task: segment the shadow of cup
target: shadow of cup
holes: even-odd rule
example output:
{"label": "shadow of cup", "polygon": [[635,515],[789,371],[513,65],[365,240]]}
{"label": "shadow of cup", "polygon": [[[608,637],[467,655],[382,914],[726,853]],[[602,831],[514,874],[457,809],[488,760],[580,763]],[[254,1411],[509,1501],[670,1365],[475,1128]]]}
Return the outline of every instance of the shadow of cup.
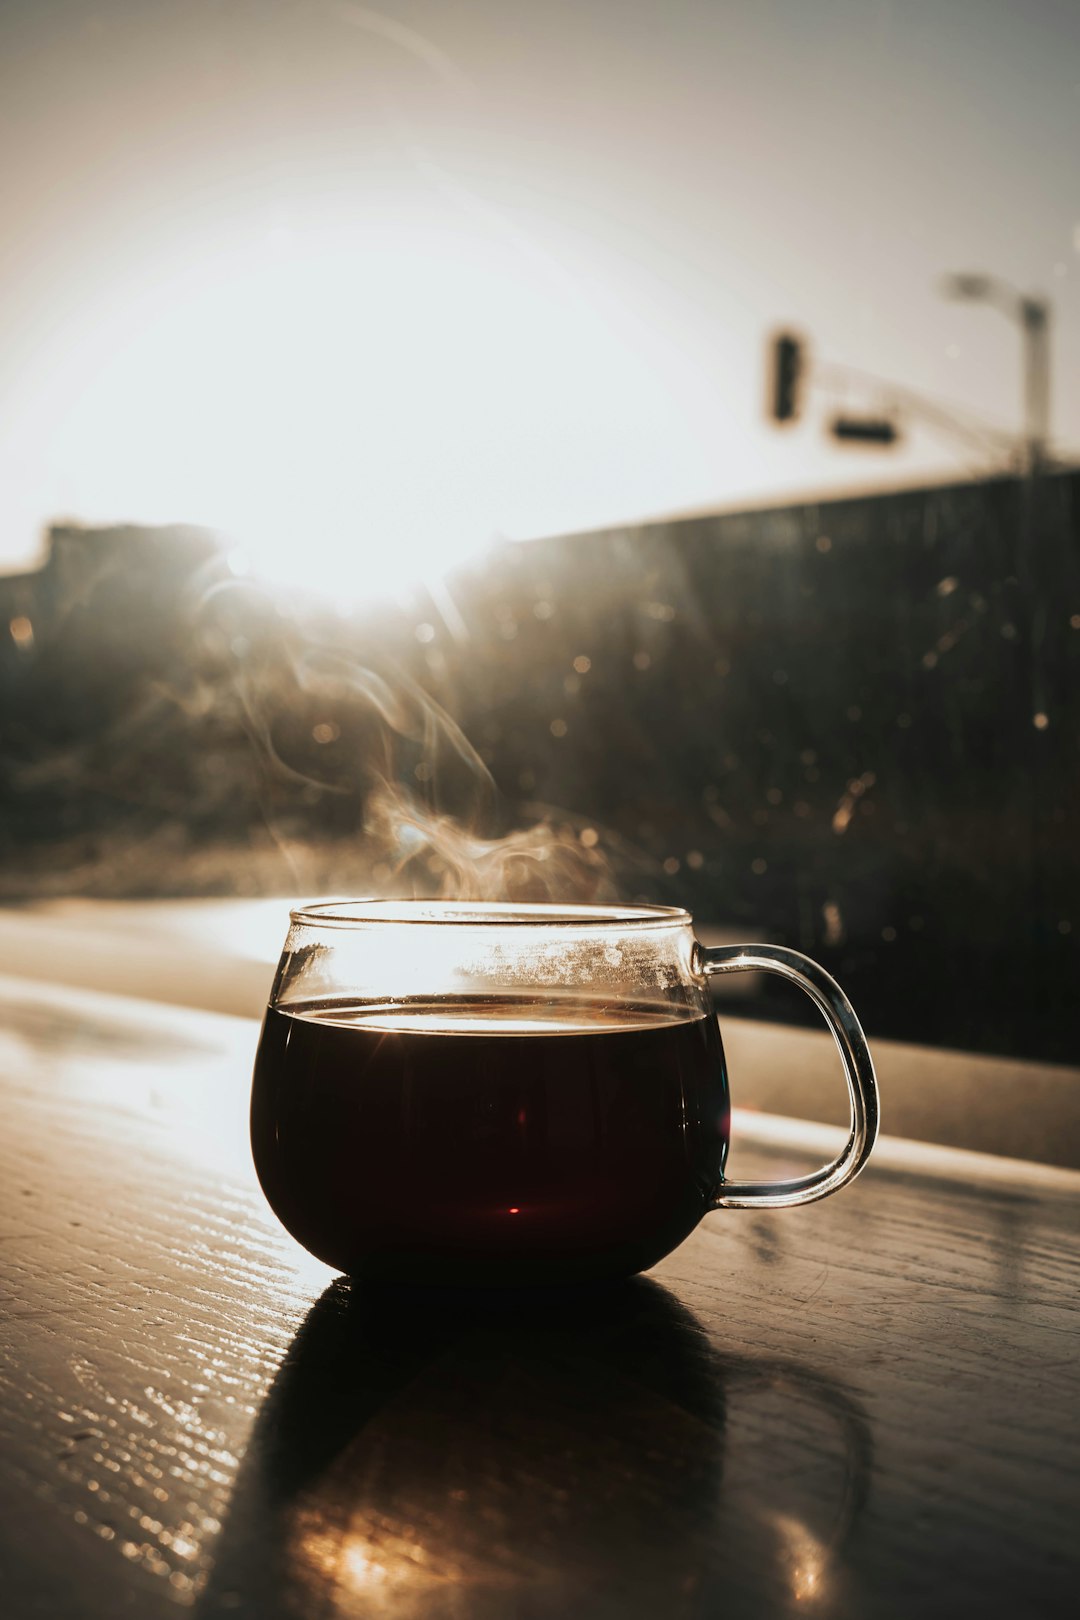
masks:
{"label": "shadow of cup", "polygon": [[865,1416],[849,1393],[793,1363],[720,1355],[691,1314],[657,1283],[641,1278],[606,1288],[515,1297],[408,1292],[334,1283],[308,1314],[260,1411],[201,1610],[204,1615],[391,1616],[406,1620],[529,1620],[755,1612],[802,1611],[836,1582],[841,1554],[865,1498],[872,1466],[872,1440]]}

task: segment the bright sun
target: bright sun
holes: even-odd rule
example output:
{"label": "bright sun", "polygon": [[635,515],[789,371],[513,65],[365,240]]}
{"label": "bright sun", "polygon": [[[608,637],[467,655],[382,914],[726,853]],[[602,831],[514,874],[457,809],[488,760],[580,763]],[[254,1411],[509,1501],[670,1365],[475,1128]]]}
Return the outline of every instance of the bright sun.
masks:
{"label": "bright sun", "polygon": [[459,212],[373,215],[331,228],[296,230],[277,224],[222,251],[171,264],[158,283],[144,276],[89,324],[87,342],[65,359],[68,403],[55,428],[54,455],[77,469],[77,509],[101,512],[111,490],[122,489],[129,514],[210,523],[245,547],[258,573],[355,599],[370,599],[441,572],[484,548],[494,533],[557,528],[576,515],[560,508],[558,495],[567,475],[576,493],[612,486],[623,402],[648,390],[649,361],[628,342],[609,289],[574,278],[526,241],[461,225]]}

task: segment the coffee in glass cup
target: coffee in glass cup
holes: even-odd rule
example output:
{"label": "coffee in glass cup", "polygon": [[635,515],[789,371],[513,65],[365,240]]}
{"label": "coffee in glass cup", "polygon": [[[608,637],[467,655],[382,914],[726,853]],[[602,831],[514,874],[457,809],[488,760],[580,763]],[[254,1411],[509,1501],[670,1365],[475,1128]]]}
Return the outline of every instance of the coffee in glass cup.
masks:
{"label": "coffee in glass cup", "polygon": [[[647,1270],[682,1241],[710,1209],[755,1203],[778,1207],[824,1196],[855,1176],[871,1150],[877,1126],[877,1087],[864,1036],[845,997],[825,971],[794,952],[775,946],[704,948],[695,939],[689,914],[676,908],[365,900],[314,904],[294,912],[256,1054],[251,1117],[254,1160],[266,1197],[287,1229],[318,1258],[355,1277],[419,1283],[529,1284],[612,1278]],[[730,1117],[728,1083],[719,1028],[708,999],[710,975],[746,969],[776,971],[802,985],[820,1006],[838,1042],[852,1101],[852,1135],[836,1163],[794,1182],[739,1185],[724,1180]]]}

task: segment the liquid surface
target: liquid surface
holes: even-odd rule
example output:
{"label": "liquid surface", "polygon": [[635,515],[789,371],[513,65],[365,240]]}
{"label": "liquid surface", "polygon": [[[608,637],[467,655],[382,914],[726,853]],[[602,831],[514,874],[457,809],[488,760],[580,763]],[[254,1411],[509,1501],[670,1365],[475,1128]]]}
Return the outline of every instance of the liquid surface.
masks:
{"label": "liquid surface", "polygon": [[727,1084],[716,1020],[674,1008],[451,998],[380,1006],[303,1006],[267,1012],[255,1066],[251,1121],[254,1159],[266,1196],[283,1224],[317,1257],[352,1275],[416,1281],[530,1282],[627,1275],[654,1264],[692,1231],[718,1188],[729,1138]]}

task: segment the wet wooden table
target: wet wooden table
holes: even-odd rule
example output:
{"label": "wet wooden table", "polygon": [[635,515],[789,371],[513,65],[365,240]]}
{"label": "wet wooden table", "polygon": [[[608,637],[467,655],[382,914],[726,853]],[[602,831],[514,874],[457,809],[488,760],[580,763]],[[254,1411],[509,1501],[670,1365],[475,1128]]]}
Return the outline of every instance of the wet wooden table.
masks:
{"label": "wet wooden table", "polygon": [[[1059,1615],[1071,1611],[1080,1575],[1080,1174],[889,1142],[853,1189],[802,1211],[716,1215],[650,1277],[619,1289],[498,1304],[364,1295],[303,1256],[268,1215],[247,1159],[245,1104],[256,1026],[243,1020],[9,981],[0,985],[0,1605],[9,1619],[130,1615],[149,1620],[187,1606],[203,1616],[383,1616],[414,1620],[624,1620],[638,1617]],[[745,1131],[734,1172],[782,1175],[821,1155],[821,1128],[736,1118]]]}

